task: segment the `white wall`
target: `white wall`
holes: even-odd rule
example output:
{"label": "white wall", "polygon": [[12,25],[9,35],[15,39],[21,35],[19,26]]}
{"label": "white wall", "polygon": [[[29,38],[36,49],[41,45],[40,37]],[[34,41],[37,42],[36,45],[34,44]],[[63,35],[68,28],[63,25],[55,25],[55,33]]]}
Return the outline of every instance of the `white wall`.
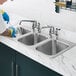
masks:
{"label": "white wall", "polygon": [[76,12],[74,12],[66,10],[61,10],[61,12],[59,13],[55,13],[55,7],[53,2],[55,1],[53,0],[14,0],[13,2],[9,1],[2,6],[2,8],[3,8],[7,11],[9,12],[7,13],[13,13],[29,19],[33,19],[37,20],[43,25],[47,24],[48,25],[52,25],[59,26],[65,29],[76,32],[76,20],[75,22],[76,18]]}

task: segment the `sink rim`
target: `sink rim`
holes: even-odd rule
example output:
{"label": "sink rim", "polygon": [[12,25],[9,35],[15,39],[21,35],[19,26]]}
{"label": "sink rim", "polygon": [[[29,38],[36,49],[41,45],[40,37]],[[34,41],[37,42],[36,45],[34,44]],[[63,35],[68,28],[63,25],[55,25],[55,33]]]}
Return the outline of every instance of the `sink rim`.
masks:
{"label": "sink rim", "polygon": [[[53,39],[50,39],[43,44],[39,45],[36,46],[35,49],[36,50],[41,53],[51,57],[52,58],[54,58],[62,54],[75,46],[76,46],[76,44],[72,42],[65,40],[60,38],[60,39],[57,40],[57,41],[62,43],[68,46],[68,47],[54,55],[50,55],[46,54],[45,53],[38,50],[37,49],[37,48],[42,46],[43,45],[44,45],[51,41]],[[61,42],[61,40],[62,40],[62,41]]]}
{"label": "sink rim", "polygon": [[[38,43],[34,45],[30,45],[32,46],[26,45],[17,40],[19,39],[29,35],[33,34],[33,31],[30,31],[29,33],[19,36],[21,37],[16,38],[17,41],[25,46],[28,46],[29,49],[30,47],[36,51],[41,53],[47,56],[51,56],[49,57],[54,58],[62,54],[75,46],[76,46],[76,44],[70,41],[60,38],[58,38],[58,41],[68,46],[67,48],[54,55],[49,55],[44,53],[37,50],[36,48],[45,44],[51,40],[52,40],[52,39],[41,33],[39,34],[41,35],[47,38],[47,39],[44,40],[39,43]],[[24,29],[26,28],[21,27]],[[28,29],[27,28],[27,30],[28,30]]]}

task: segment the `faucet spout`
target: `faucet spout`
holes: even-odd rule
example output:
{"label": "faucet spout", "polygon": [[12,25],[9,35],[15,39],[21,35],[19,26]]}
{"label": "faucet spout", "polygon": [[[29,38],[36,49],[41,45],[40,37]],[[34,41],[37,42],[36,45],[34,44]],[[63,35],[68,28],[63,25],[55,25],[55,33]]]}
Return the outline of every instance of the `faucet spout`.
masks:
{"label": "faucet spout", "polygon": [[40,28],[39,26],[39,33],[41,33],[41,30],[46,28],[50,28],[49,34],[52,39],[52,34],[54,34],[55,33],[54,26],[52,26],[46,25],[48,26],[44,26]]}
{"label": "faucet spout", "polygon": [[22,22],[33,22],[33,23],[37,21],[34,20],[21,20],[19,23],[20,26]]}
{"label": "faucet spout", "polygon": [[22,22],[32,22],[33,23],[32,27],[34,33],[35,31],[36,26],[37,28],[37,21],[33,20],[21,20],[19,23],[20,26]]}

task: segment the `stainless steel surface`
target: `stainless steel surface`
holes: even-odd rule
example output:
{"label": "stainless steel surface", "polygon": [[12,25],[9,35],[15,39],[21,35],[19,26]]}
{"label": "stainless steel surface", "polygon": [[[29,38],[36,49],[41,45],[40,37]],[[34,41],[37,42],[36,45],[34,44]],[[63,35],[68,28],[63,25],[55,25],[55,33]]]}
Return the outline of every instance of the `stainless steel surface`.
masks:
{"label": "stainless steel surface", "polygon": [[33,23],[37,21],[34,20],[21,20],[19,23],[20,26],[22,22],[33,22]]}
{"label": "stainless steel surface", "polygon": [[[50,38],[45,36],[40,33],[40,34],[38,34],[34,32],[30,32],[31,33],[26,34],[18,38],[17,38],[17,41],[19,41],[20,43],[27,45],[27,46],[31,46],[31,48],[33,48],[35,50],[43,53],[43,54],[48,55],[53,57],[56,57],[56,56],[60,55],[66,51],[70,49],[75,46],[75,44],[69,41],[63,39],[60,39],[60,38],[56,39],[55,38]],[[57,28],[55,31],[53,30],[53,27],[51,32],[54,33],[55,32],[55,36],[57,34],[58,35],[58,30],[61,30]],[[43,28],[47,28],[47,27],[43,27]],[[57,29],[57,32],[56,32]],[[49,26],[48,26],[49,27]],[[54,31],[54,32],[53,31]],[[35,44],[36,44],[36,45]],[[33,46],[34,45],[34,46]]]}
{"label": "stainless steel surface", "polygon": [[41,33],[41,30],[46,28],[50,28],[49,33],[49,34],[52,39],[52,34],[55,34],[54,26],[50,26],[49,25],[41,27],[39,33]]}
{"label": "stainless steel surface", "polygon": [[58,31],[59,31],[62,29],[56,28],[55,35],[56,35],[56,39],[58,39],[58,34],[59,36]]}
{"label": "stainless steel surface", "polygon": [[37,27],[38,33],[41,33],[40,23],[38,21]]}
{"label": "stainless steel surface", "polygon": [[[50,37],[52,38],[52,34],[56,35],[55,34],[55,28],[52,26],[51,25],[49,32]],[[48,27],[49,27],[49,26],[48,25]]]}
{"label": "stainless steel surface", "polygon": [[[71,45],[68,44],[64,42],[58,40],[54,42],[53,43],[55,44],[52,44],[52,40],[49,41],[37,47],[36,46],[36,50],[37,50],[47,55],[52,55],[50,56],[55,55],[63,51],[65,51],[69,49],[70,47],[71,49]],[[53,53],[54,49],[53,51],[53,48],[57,48],[55,49],[56,53]],[[53,46],[53,47],[52,48],[52,46]]]}
{"label": "stainless steel surface", "polygon": [[[34,39],[35,37],[34,38],[34,34],[29,34],[31,35],[28,35],[17,40],[20,42],[27,45],[34,45]],[[36,37],[37,39],[36,38],[37,41],[36,42],[38,43],[48,38],[44,37],[46,36],[38,35],[36,34],[35,36],[38,36]]]}
{"label": "stainless steel surface", "polygon": [[37,21],[33,20],[21,20],[19,24],[20,26],[22,22],[32,22],[33,23],[32,27],[34,33],[35,31],[36,26],[37,28]]}
{"label": "stainless steel surface", "polygon": [[52,26],[46,25],[48,26],[45,26],[40,29],[40,34],[41,32],[41,30],[46,28],[50,28],[49,32],[50,38],[53,38],[52,34],[53,36],[54,34],[57,40],[58,38],[58,31],[61,29],[57,28],[54,28],[56,27]]}
{"label": "stainless steel surface", "polygon": [[18,27],[17,30],[17,34],[19,34],[23,35],[29,33],[30,31],[21,27]]}

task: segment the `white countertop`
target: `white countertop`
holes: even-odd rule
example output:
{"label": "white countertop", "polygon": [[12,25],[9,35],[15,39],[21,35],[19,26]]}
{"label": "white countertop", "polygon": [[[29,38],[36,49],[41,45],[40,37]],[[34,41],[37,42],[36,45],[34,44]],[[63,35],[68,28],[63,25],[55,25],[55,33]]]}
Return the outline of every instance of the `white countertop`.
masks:
{"label": "white countertop", "polygon": [[13,38],[6,37],[2,36],[0,36],[0,42],[1,42],[10,47],[14,49],[24,55],[38,62],[39,63],[40,63],[45,66],[61,74],[65,76],[76,76],[76,58],[75,60],[76,56],[76,46],[75,46],[69,50],[60,55],[55,58],[51,58],[51,57],[44,54],[33,49],[32,50],[30,46],[30,48],[27,46],[23,44],[22,44]]}

